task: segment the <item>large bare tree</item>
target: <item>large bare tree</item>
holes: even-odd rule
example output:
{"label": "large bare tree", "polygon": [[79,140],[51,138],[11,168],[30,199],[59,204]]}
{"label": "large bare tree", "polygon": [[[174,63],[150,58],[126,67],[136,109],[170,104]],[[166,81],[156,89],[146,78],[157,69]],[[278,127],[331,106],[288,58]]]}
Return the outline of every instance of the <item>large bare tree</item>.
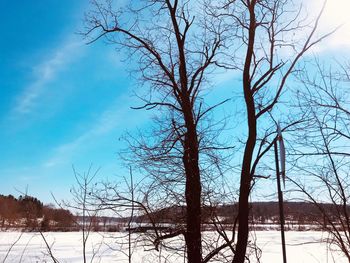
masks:
{"label": "large bare tree", "polygon": [[[313,21],[306,17],[302,2],[281,0],[242,0],[240,1],[228,1],[225,6],[225,11],[220,11],[214,14],[215,17],[227,18],[235,28],[234,41],[238,41],[240,45],[235,51],[235,68],[241,68],[243,94],[245,105],[247,130],[247,136],[244,146],[241,168],[240,187],[239,191],[238,236],[233,263],[241,263],[245,262],[249,230],[248,218],[249,214],[249,198],[255,179],[262,177],[258,174],[259,164],[269,151],[276,139],[276,120],[281,113],[281,109],[278,105],[287,86],[288,80],[305,53],[316,44],[328,36],[331,32],[321,36],[316,33],[324,6]],[[298,120],[289,121],[283,127],[284,131]],[[239,60],[237,54],[241,54],[243,59]]]}
{"label": "large bare tree", "polygon": [[[162,115],[161,122],[166,121],[165,129],[158,131],[161,140],[154,144],[140,149],[148,154],[148,158],[159,163],[169,160],[182,164],[177,169],[177,173],[182,171],[182,175],[185,179],[184,193],[186,206],[186,227],[184,235],[186,244],[187,257],[189,262],[202,262],[201,219],[201,200],[202,188],[200,164],[200,152],[203,139],[200,135],[201,121],[213,107],[207,107],[202,99],[201,92],[209,72],[220,66],[217,59],[220,48],[224,45],[225,39],[224,34],[225,30],[218,19],[203,17],[206,12],[207,5],[202,1],[160,0],[133,2],[122,8],[114,7],[112,1],[93,1],[94,9],[86,15],[86,30],[83,34],[92,42],[102,38],[107,42],[125,51],[129,54],[128,58],[134,58],[136,75],[148,90],[139,95],[144,104],[139,108],[148,109],[157,109]],[[179,152],[182,159],[177,159]]]}

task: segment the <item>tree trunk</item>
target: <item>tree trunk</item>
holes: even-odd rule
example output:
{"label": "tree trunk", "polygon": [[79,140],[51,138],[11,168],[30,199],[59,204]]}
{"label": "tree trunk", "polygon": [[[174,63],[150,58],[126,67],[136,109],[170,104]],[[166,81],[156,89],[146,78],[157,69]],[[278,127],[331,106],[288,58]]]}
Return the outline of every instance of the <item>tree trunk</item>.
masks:
{"label": "tree trunk", "polygon": [[256,140],[256,122],[253,121],[250,126],[250,134],[246,144],[242,167],[240,187],[239,205],[238,218],[239,225],[238,226],[238,236],[236,248],[236,252],[234,256],[233,263],[243,263],[245,258],[249,232],[249,226],[248,222],[249,218],[249,199],[252,177],[250,170],[252,159],[254,149]]}
{"label": "tree trunk", "polygon": [[201,185],[199,165],[199,156],[197,132],[193,116],[189,102],[187,99],[183,106],[185,121],[187,129],[187,133],[184,142],[184,151],[183,160],[186,176],[186,186],[185,193],[187,209],[186,214],[186,224],[187,226],[185,236],[188,260],[189,263],[198,263],[202,262],[201,232]]}
{"label": "tree trunk", "polygon": [[254,94],[251,89],[251,82],[250,69],[254,53],[255,31],[256,30],[255,7],[256,1],[252,0],[248,6],[250,17],[248,44],[243,74],[243,89],[247,112],[248,130],[248,139],[247,139],[243,158],[240,182],[239,208],[238,215],[238,236],[236,248],[236,252],[233,259],[233,263],[244,263],[248,241],[249,229],[249,198],[252,178],[251,169],[252,159],[253,157],[257,134],[257,120],[255,110]]}

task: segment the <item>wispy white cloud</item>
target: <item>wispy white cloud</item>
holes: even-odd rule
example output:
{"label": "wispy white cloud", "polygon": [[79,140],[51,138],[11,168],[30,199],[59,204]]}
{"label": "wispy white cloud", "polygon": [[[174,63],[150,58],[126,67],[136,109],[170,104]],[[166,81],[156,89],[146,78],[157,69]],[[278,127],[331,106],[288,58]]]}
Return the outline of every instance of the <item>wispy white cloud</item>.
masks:
{"label": "wispy white cloud", "polygon": [[81,153],[82,148],[89,147],[93,147],[102,137],[107,136],[112,132],[115,134],[122,132],[126,129],[137,125],[141,125],[148,118],[144,117],[147,113],[140,111],[131,110],[129,106],[132,102],[131,98],[126,95],[117,98],[108,109],[101,113],[99,117],[88,127],[85,132],[71,141],[61,145],[52,150],[51,155],[42,165],[44,167],[53,167],[60,164],[71,164],[76,156]]}
{"label": "wispy white cloud", "polygon": [[49,84],[57,78],[58,73],[62,70],[78,56],[81,44],[80,42],[70,40],[66,42],[55,50],[46,55],[43,60],[33,67],[33,73],[34,81],[26,86],[16,99],[15,104],[13,111],[14,114],[27,114],[31,112],[35,107],[35,105],[41,101],[40,98],[50,86]]}

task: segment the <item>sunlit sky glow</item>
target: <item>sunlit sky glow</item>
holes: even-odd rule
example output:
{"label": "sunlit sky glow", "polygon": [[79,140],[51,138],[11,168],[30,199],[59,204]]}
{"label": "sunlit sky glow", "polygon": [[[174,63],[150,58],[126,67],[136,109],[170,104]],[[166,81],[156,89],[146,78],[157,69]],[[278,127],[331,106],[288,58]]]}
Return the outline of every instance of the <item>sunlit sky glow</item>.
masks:
{"label": "sunlit sky glow", "polygon": [[[349,20],[350,0],[328,0],[325,8],[324,13],[320,22],[320,30],[323,32],[328,32],[340,26],[337,32],[328,39],[319,45],[318,49],[334,49],[342,47],[343,48],[350,48],[350,18]],[[309,13],[317,12],[322,6],[324,1],[320,0],[313,0],[309,1],[304,1],[309,7]]]}
{"label": "sunlit sky glow", "polygon": [[[131,130],[148,124],[147,113],[130,109],[131,106],[139,105],[139,101],[131,93],[135,84],[128,74],[125,64],[111,46],[107,47],[102,43],[87,46],[77,33],[82,26],[83,13],[89,8],[86,0],[45,0],[32,1],[4,0],[0,2],[0,15],[2,19],[0,26],[0,91],[0,174],[1,180],[0,193],[18,195],[27,188],[29,194],[36,196],[47,202],[51,201],[50,192],[54,193],[58,198],[65,197],[74,181],[72,170],[73,163],[79,171],[87,170],[91,162],[96,168],[101,167],[100,174],[104,177],[112,177],[123,173],[117,153],[124,145],[118,139],[127,130]],[[326,32],[341,24],[339,31],[315,49],[322,56],[336,56],[350,50],[349,0],[329,0],[321,25],[321,31]],[[217,78],[221,90],[218,96],[224,98],[231,86],[232,77],[225,74]],[[311,12],[321,7],[321,0],[313,0],[308,3]]]}

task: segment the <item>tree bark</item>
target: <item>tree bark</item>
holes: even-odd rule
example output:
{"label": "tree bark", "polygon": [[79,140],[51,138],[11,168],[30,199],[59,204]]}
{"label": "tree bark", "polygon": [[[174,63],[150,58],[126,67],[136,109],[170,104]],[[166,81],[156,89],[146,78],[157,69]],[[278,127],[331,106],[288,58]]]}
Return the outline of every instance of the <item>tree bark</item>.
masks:
{"label": "tree bark", "polygon": [[199,160],[198,137],[191,108],[189,99],[185,101],[187,102],[183,105],[185,121],[187,129],[187,133],[184,142],[184,149],[183,160],[186,176],[186,184],[185,195],[187,208],[186,215],[186,222],[187,226],[185,235],[187,250],[188,262],[193,263],[198,263],[202,262],[201,232],[201,185],[199,165],[198,160]]}

